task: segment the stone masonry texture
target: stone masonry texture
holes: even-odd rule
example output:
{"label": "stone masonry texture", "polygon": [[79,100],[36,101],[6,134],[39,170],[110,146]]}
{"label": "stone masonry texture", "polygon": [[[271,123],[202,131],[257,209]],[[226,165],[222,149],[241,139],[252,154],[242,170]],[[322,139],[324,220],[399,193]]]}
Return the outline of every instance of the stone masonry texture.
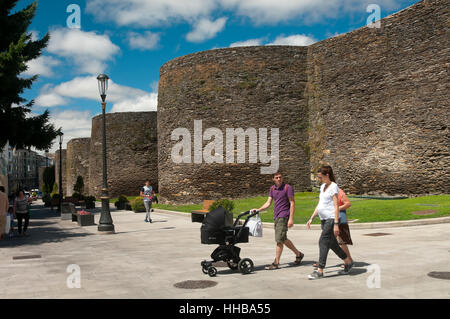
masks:
{"label": "stone masonry texture", "polygon": [[[232,48],[202,52],[175,59],[165,64],[161,69],[159,87],[158,107],[159,171],[160,195],[164,202],[190,202],[208,199],[232,198],[267,194],[271,185],[271,175],[262,175],[259,168],[270,165],[259,162],[250,164],[247,151],[245,164],[227,163],[226,158],[226,129],[255,128],[259,137],[259,129],[265,128],[270,132],[272,128],[280,128],[280,159],[279,170],[284,173],[286,181],[294,186],[295,191],[307,191],[310,186],[310,169],[309,158],[303,147],[307,141],[308,111],[305,96],[306,80],[307,47],[270,46],[265,47]],[[223,150],[215,150],[226,163],[203,164],[175,164],[171,157],[172,148],[179,142],[171,140],[171,133],[178,128],[187,128],[191,134],[192,148],[192,160],[194,160],[194,120],[202,120],[203,131],[209,128],[218,128],[223,135]],[[247,137],[245,144],[248,152],[250,142]],[[242,144],[235,140],[235,151]],[[210,140],[205,140],[203,146],[209,144]],[[270,153],[271,144],[267,146]],[[259,152],[260,143],[257,142]]]}
{"label": "stone masonry texture", "polygon": [[422,1],[381,21],[381,29],[364,28],[314,44],[308,48],[308,81],[307,92],[310,115],[310,147],[313,172],[321,161],[330,163],[334,168],[338,183],[344,190],[356,194],[374,193],[403,194],[450,193],[448,169],[450,165],[449,137],[450,101],[449,72],[450,59],[449,1],[436,0],[432,1]]}
{"label": "stone masonry texture", "polygon": [[67,196],[72,196],[74,192],[74,186],[77,180],[78,176],[82,176],[84,184],[84,189],[83,193],[86,195],[89,195],[89,166],[90,148],[91,138],[76,138],[78,139],[73,139],[68,142],[67,147],[66,172],[67,176],[66,181]]}
{"label": "stone masonry texture", "polygon": [[176,164],[171,160],[171,150],[178,143],[170,138],[176,128],[187,128],[193,137],[194,120],[203,120],[203,129],[217,128],[225,134],[226,128],[280,128],[280,169],[298,192],[311,188],[311,179],[320,164],[327,163],[334,168],[338,183],[345,191],[357,194],[407,194],[448,193],[450,185],[446,169],[450,167],[449,108],[449,89],[448,72],[450,52],[448,22],[450,18],[448,0],[425,0],[382,20],[380,29],[364,27],[349,33],[328,39],[307,47],[254,47],[222,49],[196,53],[175,59],[162,66],[160,73],[158,109],[159,185],[162,200],[166,202],[198,202],[202,200],[267,194],[272,177],[259,174],[260,164]]}
{"label": "stone masonry texture", "polygon": [[[116,197],[120,195],[137,196],[146,179],[150,179],[152,185],[156,190],[158,187],[158,165],[157,142],[157,116],[156,112],[128,112],[126,113],[114,113],[106,115],[107,145],[107,162],[108,188],[110,197]],[[93,118],[92,123],[92,127],[89,162],[89,193],[99,198],[101,194],[103,165],[102,156],[102,115]]]}

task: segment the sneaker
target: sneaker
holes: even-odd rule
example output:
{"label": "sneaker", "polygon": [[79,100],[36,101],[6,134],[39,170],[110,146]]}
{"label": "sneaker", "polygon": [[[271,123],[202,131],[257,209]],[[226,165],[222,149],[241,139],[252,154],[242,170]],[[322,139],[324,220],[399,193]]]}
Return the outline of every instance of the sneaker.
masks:
{"label": "sneaker", "polygon": [[147,224],[149,222],[146,218],[145,221]]}
{"label": "sneaker", "polygon": [[349,274],[350,270],[353,268],[354,264],[353,260],[350,264],[348,264],[344,265],[344,269],[340,271],[339,272],[340,275],[344,275]]}
{"label": "sneaker", "polygon": [[323,272],[315,271],[314,272],[309,275],[308,274],[308,279],[310,280],[314,280],[323,278],[324,276]]}
{"label": "sneaker", "polygon": [[152,223],[152,219],[151,220],[150,218],[149,223]]}

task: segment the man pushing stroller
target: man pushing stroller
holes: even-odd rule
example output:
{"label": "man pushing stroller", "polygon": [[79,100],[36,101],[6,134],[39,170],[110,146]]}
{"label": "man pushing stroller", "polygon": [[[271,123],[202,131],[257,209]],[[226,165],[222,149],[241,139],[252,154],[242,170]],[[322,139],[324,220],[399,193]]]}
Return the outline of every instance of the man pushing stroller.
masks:
{"label": "man pushing stroller", "polygon": [[[293,251],[296,257],[294,264],[299,265],[304,257],[304,254],[297,250],[294,245],[287,237],[288,228],[294,227],[294,216],[295,206],[294,191],[292,186],[284,183],[282,173],[278,172],[273,175],[274,184],[270,190],[268,200],[261,208],[257,209],[257,211],[263,211],[269,208],[274,200],[274,222],[276,246],[276,254],[274,262],[272,264],[265,267],[266,270],[274,270],[279,268],[280,260],[284,245]],[[251,210],[255,211],[256,209]]]}

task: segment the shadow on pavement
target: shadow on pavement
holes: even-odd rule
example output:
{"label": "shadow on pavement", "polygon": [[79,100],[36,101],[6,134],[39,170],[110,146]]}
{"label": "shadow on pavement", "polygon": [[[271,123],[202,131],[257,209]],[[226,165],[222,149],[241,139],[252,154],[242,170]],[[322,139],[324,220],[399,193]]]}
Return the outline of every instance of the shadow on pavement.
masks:
{"label": "shadow on pavement", "polygon": [[[28,236],[18,236],[17,231],[17,220],[14,221],[14,237],[5,239],[0,241],[0,248],[7,247],[33,246],[48,243],[58,243],[71,238],[80,238],[92,235],[92,233],[79,232],[80,227],[66,228],[61,228],[58,224],[60,214],[56,210],[52,210],[41,205],[32,205],[30,211],[30,219],[28,231]],[[55,219],[52,221],[49,219]]]}

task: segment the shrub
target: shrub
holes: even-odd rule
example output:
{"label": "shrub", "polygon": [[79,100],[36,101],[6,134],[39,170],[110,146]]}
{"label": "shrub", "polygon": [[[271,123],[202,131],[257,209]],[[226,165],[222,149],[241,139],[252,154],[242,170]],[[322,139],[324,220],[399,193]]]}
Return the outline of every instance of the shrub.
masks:
{"label": "shrub", "polygon": [[73,193],[72,197],[77,200],[83,200],[86,198],[81,194],[76,192],[74,193]]}
{"label": "shrub", "polygon": [[235,207],[235,205],[231,200],[225,199],[215,201],[210,207],[209,210],[211,211],[221,206],[229,213],[233,214],[233,211]]}
{"label": "shrub", "polygon": [[95,204],[96,198],[93,196],[87,196],[83,199],[85,200],[86,208],[87,209],[91,209],[95,208]]}
{"label": "shrub", "polygon": [[75,184],[73,188],[76,193],[82,194],[84,189],[84,183],[83,178],[82,176],[78,176]]}
{"label": "shrub", "polygon": [[129,203],[129,202],[126,196],[122,195],[118,197],[118,199],[114,204],[117,209],[125,209],[127,203]]}
{"label": "shrub", "polygon": [[132,203],[132,210],[136,212],[139,212],[146,211],[145,208],[144,202],[142,198],[136,198]]}
{"label": "shrub", "polygon": [[52,199],[49,194],[45,194],[42,198],[45,207],[50,207],[51,205],[51,201]]}

